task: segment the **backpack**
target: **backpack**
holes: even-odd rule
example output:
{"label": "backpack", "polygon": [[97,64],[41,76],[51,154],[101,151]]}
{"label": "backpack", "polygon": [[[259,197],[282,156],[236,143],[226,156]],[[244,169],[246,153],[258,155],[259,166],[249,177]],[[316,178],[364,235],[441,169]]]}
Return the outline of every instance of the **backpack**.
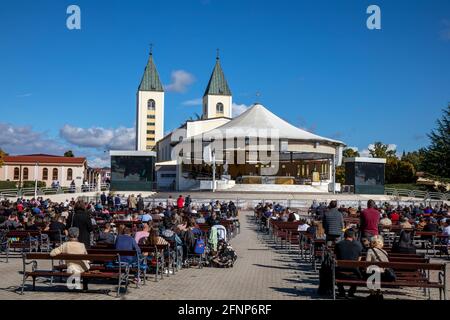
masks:
{"label": "backpack", "polygon": [[205,251],[205,243],[203,239],[201,238],[199,238],[198,240],[197,238],[194,249],[194,253],[199,254],[203,254]]}
{"label": "backpack", "polygon": [[326,251],[324,254],[324,258],[319,272],[319,283],[318,294],[324,296],[331,296],[333,291],[333,287],[334,285],[332,277],[333,269],[332,271],[333,265],[333,258],[330,252]]}

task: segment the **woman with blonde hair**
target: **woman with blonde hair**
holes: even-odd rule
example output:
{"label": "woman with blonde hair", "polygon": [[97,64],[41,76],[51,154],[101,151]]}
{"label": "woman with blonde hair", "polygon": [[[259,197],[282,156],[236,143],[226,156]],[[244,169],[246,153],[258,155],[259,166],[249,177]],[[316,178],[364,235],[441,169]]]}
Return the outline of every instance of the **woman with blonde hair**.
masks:
{"label": "woman with blonde hair", "polygon": [[[387,252],[383,249],[384,243],[383,237],[381,235],[377,235],[370,238],[370,247],[367,252],[366,259],[367,262],[389,262],[389,257]],[[389,268],[378,268],[378,272],[380,272],[380,278],[381,282],[391,282],[396,280],[395,274],[393,270]],[[383,297],[380,290],[374,291],[371,290],[369,298],[383,299]],[[369,276],[374,272],[370,271]]]}

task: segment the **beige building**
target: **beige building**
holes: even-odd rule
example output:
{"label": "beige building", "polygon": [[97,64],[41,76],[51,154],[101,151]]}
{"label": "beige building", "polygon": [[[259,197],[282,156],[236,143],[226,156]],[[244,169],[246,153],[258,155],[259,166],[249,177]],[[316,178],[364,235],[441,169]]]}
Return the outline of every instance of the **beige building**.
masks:
{"label": "beige building", "polygon": [[146,151],[153,150],[156,145],[156,142],[163,138],[164,126],[164,89],[160,80],[153,58],[152,52],[150,52],[150,56],[137,92],[137,107],[136,130],[136,150],[141,151]]}
{"label": "beige building", "polygon": [[73,180],[77,186],[81,186],[85,178],[87,166],[86,158],[82,157],[68,157],[40,154],[35,155],[29,155],[7,156],[4,158],[4,162],[0,170],[0,181],[16,181],[20,186],[26,181],[44,181],[47,187],[51,186],[52,182],[58,181],[60,186],[69,187]]}

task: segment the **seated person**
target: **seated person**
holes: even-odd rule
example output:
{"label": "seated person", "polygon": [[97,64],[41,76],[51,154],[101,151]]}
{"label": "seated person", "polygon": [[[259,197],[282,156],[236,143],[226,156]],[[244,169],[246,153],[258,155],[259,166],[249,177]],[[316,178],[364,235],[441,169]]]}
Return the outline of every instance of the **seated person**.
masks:
{"label": "seated person", "polygon": [[400,231],[400,232],[398,240],[396,240],[393,244],[392,248],[392,252],[399,253],[416,253],[416,248],[413,243],[413,231],[410,229],[404,229]]}
{"label": "seated person", "polygon": [[408,218],[404,217],[402,217],[400,218],[400,222],[399,224],[402,229],[412,229],[412,225],[409,222]]}
{"label": "seated person", "polygon": [[310,227],[303,218],[302,220],[301,218],[300,223],[298,226],[298,229],[296,229],[300,232],[305,231],[307,231],[309,227],[310,229]]}
{"label": "seated person", "polygon": [[385,230],[392,226],[392,221],[389,219],[387,214],[383,212],[382,219],[380,219],[379,223],[382,229]]}
{"label": "seated person", "polygon": [[4,229],[13,230],[20,228],[22,226],[20,222],[19,221],[17,214],[13,213],[9,215],[8,220],[7,220],[0,225],[0,229]]}
{"label": "seated person", "polygon": [[49,230],[52,231],[49,236],[50,240],[53,241],[61,242],[63,237],[63,236],[67,235],[66,225],[64,223],[64,219],[63,217],[58,215],[59,216],[55,216],[55,220],[54,218],[49,225]]}
{"label": "seated person", "polygon": [[[355,234],[353,229],[347,229],[344,234],[344,240],[337,242],[335,246],[335,254],[337,260],[350,260],[359,261],[361,257],[362,249],[360,242],[355,240]],[[359,269],[355,269],[351,268],[349,269],[336,267],[336,278],[343,279],[361,279],[362,277]],[[345,289],[343,285],[339,283],[338,288],[338,297],[345,297],[346,295]],[[357,287],[356,285],[351,285],[348,294],[349,297],[353,297],[356,291]]]}
{"label": "seated person", "polygon": [[[383,237],[379,235],[375,235],[377,236],[372,237],[370,241],[370,248],[367,252],[366,259],[367,262],[389,262],[389,256],[387,252],[383,248],[384,244]],[[383,282],[390,282],[395,280],[393,273],[386,273],[384,268],[378,268],[378,272],[380,272],[381,280]],[[370,290],[370,297],[378,297],[382,296],[380,288],[375,292],[374,290]]]}
{"label": "seated person", "polygon": [[206,219],[204,218],[202,213],[201,212],[198,214],[198,218],[196,219],[196,223],[198,224],[202,224],[206,223]]}
{"label": "seated person", "polygon": [[418,231],[422,231],[426,224],[426,221],[424,217],[420,217],[419,220],[419,221],[416,226],[416,230]]}
{"label": "seated person", "polygon": [[[123,250],[132,251],[130,250],[136,251],[138,255],[139,253],[140,255],[141,251],[135,240],[131,235],[131,229],[127,227],[123,230],[123,234],[119,235],[116,240],[115,247],[116,250]],[[135,262],[136,257],[126,256],[121,256],[120,258],[121,262],[131,263]]]}
{"label": "seated person", "polygon": [[114,234],[110,223],[106,223],[103,230],[101,231],[100,232],[97,241],[98,243],[113,244],[115,243],[115,236]]}
{"label": "seated person", "polygon": [[207,221],[207,223],[211,226],[215,225],[220,224],[220,218],[215,211],[213,212],[212,213],[210,217]]}
{"label": "seated person", "polygon": [[136,243],[138,243],[139,244],[141,239],[147,238],[150,234],[149,232],[150,228],[149,224],[145,223],[144,223],[139,227],[139,231],[137,232],[136,233],[134,238],[135,238]]}
{"label": "seated person", "polygon": [[152,221],[152,216],[149,212],[145,212],[141,211],[139,216],[139,220],[140,218],[141,222],[146,223],[150,221]]}
{"label": "seated person", "polygon": [[[68,232],[69,241],[65,242],[60,246],[54,249],[50,252],[50,256],[54,257],[63,254],[87,254],[87,252],[84,243],[78,242],[79,233],[79,229],[76,227],[71,227]],[[88,271],[90,267],[89,261],[83,260],[66,260],[68,274],[69,273],[82,273]]]}

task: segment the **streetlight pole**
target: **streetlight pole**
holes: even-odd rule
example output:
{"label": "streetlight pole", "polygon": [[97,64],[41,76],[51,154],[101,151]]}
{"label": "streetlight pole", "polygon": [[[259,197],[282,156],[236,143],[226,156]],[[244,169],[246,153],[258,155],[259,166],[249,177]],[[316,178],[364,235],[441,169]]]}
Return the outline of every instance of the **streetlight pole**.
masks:
{"label": "streetlight pole", "polygon": [[216,190],[216,177],[215,179],[216,173],[216,167],[215,154],[215,150],[213,150],[212,153],[213,172],[213,192],[217,191]]}
{"label": "streetlight pole", "polygon": [[37,192],[38,176],[37,178],[38,172],[38,164],[40,163],[36,162],[35,165],[34,175],[35,179],[35,183],[34,198],[37,199]]}

